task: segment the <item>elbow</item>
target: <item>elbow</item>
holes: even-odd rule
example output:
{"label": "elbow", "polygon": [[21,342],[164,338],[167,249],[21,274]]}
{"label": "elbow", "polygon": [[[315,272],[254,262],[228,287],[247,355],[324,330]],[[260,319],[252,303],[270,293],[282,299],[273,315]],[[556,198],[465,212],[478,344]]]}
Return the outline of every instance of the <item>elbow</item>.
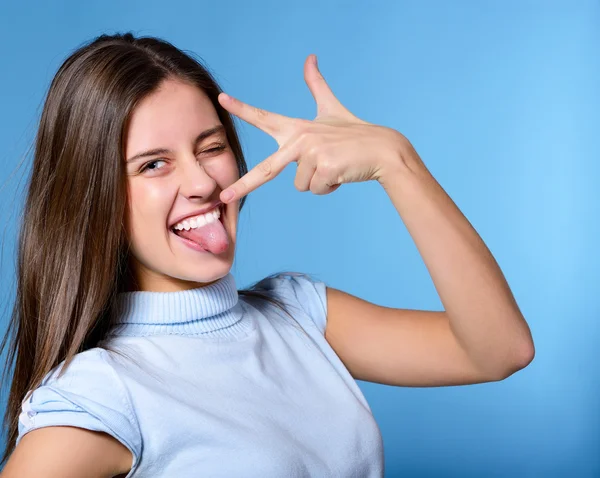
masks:
{"label": "elbow", "polygon": [[519,370],[526,367],[532,362],[535,357],[535,347],[532,339],[529,339],[523,347],[520,358],[521,358]]}
{"label": "elbow", "polygon": [[504,365],[494,378],[493,376],[493,381],[500,381],[505,379],[528,366],[533,360],[535,356],[535,347],[533,341],[529,339],[516,349],[512,349],[509,358],[504,361]]}

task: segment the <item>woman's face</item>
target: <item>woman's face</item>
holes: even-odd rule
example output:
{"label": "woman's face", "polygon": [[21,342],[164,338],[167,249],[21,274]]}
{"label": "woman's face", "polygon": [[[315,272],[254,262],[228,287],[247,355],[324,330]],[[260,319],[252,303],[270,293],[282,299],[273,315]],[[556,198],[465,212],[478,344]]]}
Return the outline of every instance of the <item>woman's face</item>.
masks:
{"label": "woman's face", "polygon": [[[136,282],[133,290],[162,291],[177,291],[208,285],[230,272],[234,257],[239,200],[223,206],[219,200],[220,192],[239,178],[236,160],[229,146],[225,132],[214,107],[204,92],[198,88],[176,80],[165,80],[159,89],[139,103],[132,113],[127,133],[126,146],[128,201],[126,224],[130,248],[130,267]],[[196,217],[198,213],[214,205],[221,210],[221,217],[214,223],[203,226],[204,232],[200,232],[204,246],[214,251],[190,247],[187,241],[173,232],[172,227],[184,216]],[[216,132],[195,142],[201,133],[219,127]],[[135,159],[139,154],[157,149],[164,151]]]}

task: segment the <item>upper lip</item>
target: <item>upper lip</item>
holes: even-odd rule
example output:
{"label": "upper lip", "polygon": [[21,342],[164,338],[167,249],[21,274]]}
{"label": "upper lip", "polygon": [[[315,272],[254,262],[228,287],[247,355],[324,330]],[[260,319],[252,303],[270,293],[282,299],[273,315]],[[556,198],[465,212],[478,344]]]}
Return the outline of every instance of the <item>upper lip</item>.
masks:
{"label": "upper lip", "polygon": [[200,215],[212,210],[217,207],[221,206],[223,203],[219,200],[207,205],[203,208],[185,214],[178,217],[171,223],[170,222],[169,228],[173,228],[177,224],[182,221],[188,218]]}

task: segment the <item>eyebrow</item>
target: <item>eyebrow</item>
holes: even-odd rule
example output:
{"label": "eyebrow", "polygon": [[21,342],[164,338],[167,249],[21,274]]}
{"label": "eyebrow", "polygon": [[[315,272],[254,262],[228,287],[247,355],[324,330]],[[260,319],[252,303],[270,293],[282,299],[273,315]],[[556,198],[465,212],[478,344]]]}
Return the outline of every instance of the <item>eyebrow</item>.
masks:
{"label": "eyebrow", "polygon": [[[143,152],[142,152],[126,160],[127,163],[132,162],[135,160],[145,157],[166,154],[173,152],[171,150],[163,148],[157,148]],[[212,136],[219,133],[224,133],[225,129],[223,125],[218,125],[200,133],[193,142],[195,146],[202,141],[208,137]]]}

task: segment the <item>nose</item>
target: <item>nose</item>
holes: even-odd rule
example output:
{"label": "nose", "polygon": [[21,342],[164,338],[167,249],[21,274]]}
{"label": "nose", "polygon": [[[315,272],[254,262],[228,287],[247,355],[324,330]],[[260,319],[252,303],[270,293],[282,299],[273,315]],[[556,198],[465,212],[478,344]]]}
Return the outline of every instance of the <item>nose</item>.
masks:
{"label": "nose", "polygon": [[200,198],[207,200],[211,198],[217,186],[216,180],[210,176],[194,155],[179,161],[184,164],[180,169],[180,194],[188,199],[192,200],[196,198]]}

